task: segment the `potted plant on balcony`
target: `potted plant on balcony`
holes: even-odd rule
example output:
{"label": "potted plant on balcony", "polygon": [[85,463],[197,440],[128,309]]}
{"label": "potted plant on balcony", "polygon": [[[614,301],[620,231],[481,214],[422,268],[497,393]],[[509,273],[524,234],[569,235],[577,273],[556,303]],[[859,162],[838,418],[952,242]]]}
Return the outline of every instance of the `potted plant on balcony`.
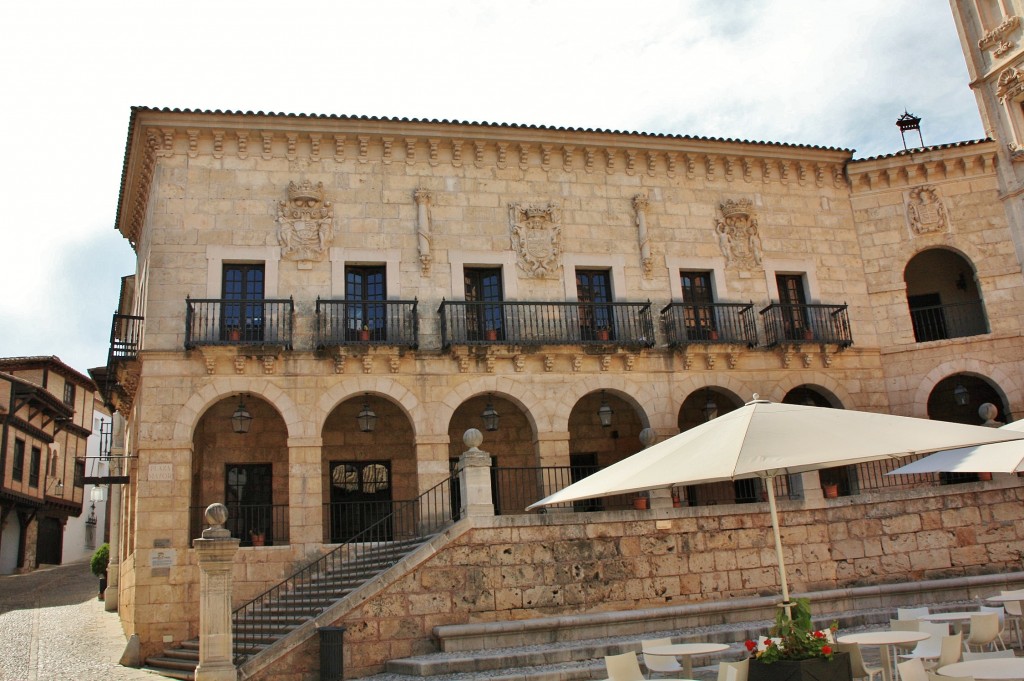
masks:
{"label": "potted plant on balcony", "polygon": [[241,340],[241,329],[237,326],[229,326],[227,330],[227,336],[229,341],[236,342]]}
{"label": "potted plant on balcony", "polygon": [[363,325],[359,332],[359,340],[364,342],[370,340],[370,331],[367,325]]}
{"label": "potted plant on balcony", "polygon": [[258,531],[254,530],[250,532],[251,542],[252,546],[265,546],[265,533],[262,531]]}
{"label": "potted plant on balcony", "polygon": [[485,340],[490,341],[497,341],[497,330],[489,325],[485,330]]}
{"label": "potted plant on balcony", "polygon": [[775,625],[771,628],[769,636],[759,642],[748,640],[746,646],[751,655],[748,679],[752,681],[851,681],[852,677],[849,654],[835,651],[834,637],[837,626],[834,622],[828,629],[816,630],[812,623],[809,600],[804,597],[794,600],[790,616],[781,607],[776,615]]}
{"label": "potted plant on balcony", "polygon": [[610,338],[610,330],[608,326],[601,326],[596,329],[596,336],[597,340],[604,341],[608,341]]}
{"label": "potted plant on balcony", "polygon": [[633,502],[634,509],[640,510],[644,510],[648,509],[649,505],[649,500],[648,496],[646,492],[641,492],[634,497]]}

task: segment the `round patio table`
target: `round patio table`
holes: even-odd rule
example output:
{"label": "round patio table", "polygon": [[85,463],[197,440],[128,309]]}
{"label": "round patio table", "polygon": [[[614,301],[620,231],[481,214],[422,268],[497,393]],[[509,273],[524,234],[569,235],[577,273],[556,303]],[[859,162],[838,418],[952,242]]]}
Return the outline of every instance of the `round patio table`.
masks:
{"label": "round patio table", "polygon": [[937,670],[940,675],[961,677],[966,676],[971,676],[977,679],[997,681],[1001,680],[1024,679],[1024,658],[986,658],[959,662],[944,666]]}
{"label": "round patio table", "polygon": [[985,614],[979,611],[956,611],[958,612],[935,613],[921,616],[917,619],[940,623],[944,622],[953,624],[953,633],[960,633],[964,622],[969,623],[972,615]]}
{"label": "round patio table", "polygon": [[692,663],[691,656],[716,653],[730,649],[728,645],[716,643],[698,643],[683,643],[654,646],[644,649],[644,655],[670,656],[681,658],[684,678],[692,679]]}
{"label": "round patio table", "polygon": [[883,681],[893,681],[894,675],[893,658],[891,654],[891,647],[899,644],[914,643],[930,638],[930,634],[926,632],[889,630],[885,631],[864,632],[845,635],[837,638],[837,642],[847,644],[856,644],[860,646],[879,646]]}

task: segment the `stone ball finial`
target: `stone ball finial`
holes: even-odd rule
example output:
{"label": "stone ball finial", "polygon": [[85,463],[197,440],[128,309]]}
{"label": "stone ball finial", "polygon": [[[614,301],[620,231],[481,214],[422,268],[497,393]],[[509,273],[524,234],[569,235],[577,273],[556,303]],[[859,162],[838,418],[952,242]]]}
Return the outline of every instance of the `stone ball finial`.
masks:
{"label": "stone ball finial", "polygon": [[654,444],[656,439],[655,431],[651,428],[647,427],[642,430],[639,434],[639,439],[643,447],[647,448]]}
{"label": "stone ball finial", "polygon": [[222,527],[226,522],[228,518],[228,509],[224,504],[218,503],[213,503],[206,508],[205,517],[207,524],[213,527]]}
{"label": "stone ball finial", "polygon": [[472,450],[477,449],[483,441],[483,435],[477,428],[470,428],[465,431],[463,438],[464,444]]}
{"label": "stone ball finial", "polygon": [[984,426],[995,426],[1002,425],[994,420],[998,413],[998,408],[991,403],[987,402],[980,405],[978,412],[979,417],[981,418]]}

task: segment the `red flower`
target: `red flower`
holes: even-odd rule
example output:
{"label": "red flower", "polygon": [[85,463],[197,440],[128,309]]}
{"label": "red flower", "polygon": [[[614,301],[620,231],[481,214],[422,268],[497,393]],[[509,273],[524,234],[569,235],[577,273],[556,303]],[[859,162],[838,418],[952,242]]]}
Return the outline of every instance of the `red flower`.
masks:
{"label": "red flower", "polygon": [[823,655],[827,656],[831,655],[833,651],[832,650],[831,646],[827,645],[823,646],[822,645],[821,651]]}
{"label": "red flower", "polygon": [[764,646],[767,647],[771,647],[775,645],[775,641],[768,637],[766,637],[764,641]]}
{"label": "red flower", "polygon": [[755,642],[751,640],[747,640],[746,642],[745,640],[745,646],[748,651],[753,651],[757,646],[756,642]]}
{"label": "red flower", "polygon": [[813,634],[814,638],[821,639],[825,639],[825,635],[822,631],[818,630],[820,631],[814,631]]}

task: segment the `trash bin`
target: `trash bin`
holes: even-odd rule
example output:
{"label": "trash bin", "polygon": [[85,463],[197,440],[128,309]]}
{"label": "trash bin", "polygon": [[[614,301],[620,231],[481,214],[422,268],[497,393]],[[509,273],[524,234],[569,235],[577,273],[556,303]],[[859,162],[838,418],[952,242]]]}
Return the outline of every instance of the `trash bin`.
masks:
{"label": "trash bin", "polygon": [[345,627],[338,626],[334,627],[322,627],[318,628],[319,635],[320,657],[320,681],[343,681],[343,653],[344,649],[343,642],[343,635],[346,630]]}

